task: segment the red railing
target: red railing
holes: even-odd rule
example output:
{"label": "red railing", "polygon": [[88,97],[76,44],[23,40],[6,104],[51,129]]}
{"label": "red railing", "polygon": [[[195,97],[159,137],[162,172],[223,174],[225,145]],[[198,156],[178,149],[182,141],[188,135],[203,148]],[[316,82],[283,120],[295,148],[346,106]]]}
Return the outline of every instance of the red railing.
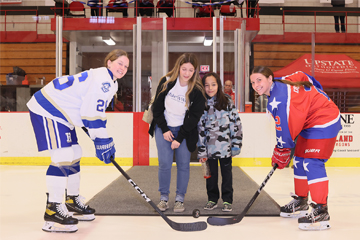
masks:
{"label": "red railing", "polygon": [[[5,13],[4,22],[1,23],[4,23],[5,32],[6,32],[7,18],[7,12],[26,12],[31,11],[35,12],[36,20],[36,31],[38,30],[37,26],[38,22],[38,10],[4,10],[0,9],[0,11]],[[28,24],[30,22],[15,22],[18,23]]]}
{"label": "red railing", "polygon": [[[282,20],[283,28],[283,32],[285,33],[286,31],[285,26],[291,24],[299,24],[303,25],[305,24],[314,25],[314,32],[317,32],[317,25],[332,25],[336,24],[334,22],[330,23],[317,23],[317,16],[318,18],[320,13],[320,17],[327,16],[345,15],[345,28],[347,33],[348,27],[350,25],[359,25],[357,24],[349,24],[348,21],[348,11],[321,11],[301,10],[283,10]],[[306,22],[298,23],[286,23],[285,17],[287,13],[313,13],[314,21],[313,23],[304,23]],[[351,11],[352,15],[355,14],[359,14],[360,16],[360,11]],[[306,17],[310,15],[306,14]],[[293,15],[287,15],[290,16],[295,16]]]}

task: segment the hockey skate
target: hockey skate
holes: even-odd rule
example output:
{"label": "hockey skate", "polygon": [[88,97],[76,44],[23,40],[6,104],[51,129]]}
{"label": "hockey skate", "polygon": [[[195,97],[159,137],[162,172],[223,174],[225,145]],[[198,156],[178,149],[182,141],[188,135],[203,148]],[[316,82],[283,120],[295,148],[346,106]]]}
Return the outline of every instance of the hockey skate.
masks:
{"label": "hockey skate", "polygon": [[66,207],[64,204],[52,202],[47,202],[47,205],[44,217],[45,223],[42,229],[43,231],[50,232],[71,233],[76,232],[78,229],[77,225],[78,221],[78,220],[70,216]]}
{"label": "hockey skate", "polygon": [[91,221],[95,219],[95,209],[92,208],[87,205],[85,205],[84,200],[85,198],[80,195],[73,196],[67,195],[66,194],[66,199],[65,203],[70,215],[80,221]]}
{"label": "hockey skate", "polygon": [[299,229],[304,230],[311,231],[326,230],[331,228],[330,224],[329,223],[330,218],[327,205],[323,204],[316,204],[315,202],[311,202],[310,204],[312,208],[313,208],[311,212],[308,216],[304,217],[298,219],[299,227]]}
{"label": "hockey skate", "polygon": [[295,194],[291,193],[291,197],[295,198],[291,201],[291,202],[280,208],[280,215],[281,217],[290,218],[298,218],[303,217],[308,215],[308,211],[309,207],[307,202],[308,200],[308,198],[300,197]]}

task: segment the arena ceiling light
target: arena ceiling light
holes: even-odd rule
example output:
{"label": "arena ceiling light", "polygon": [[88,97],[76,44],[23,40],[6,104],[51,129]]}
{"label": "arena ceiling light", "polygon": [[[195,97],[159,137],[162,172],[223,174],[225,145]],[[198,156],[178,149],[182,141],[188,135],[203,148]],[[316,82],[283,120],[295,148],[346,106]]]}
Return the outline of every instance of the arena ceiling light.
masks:
{"label": "arena ceiling light", "polygon": [[115,45],[115,41],[110,37],[102,37],[102,40],[108,45]]}
{"label": "arena ceiling light", "polygon": [[211,46],[213,41],[212,37],[205,37],[204,40],[203,44],[205,45],[203,46]]}

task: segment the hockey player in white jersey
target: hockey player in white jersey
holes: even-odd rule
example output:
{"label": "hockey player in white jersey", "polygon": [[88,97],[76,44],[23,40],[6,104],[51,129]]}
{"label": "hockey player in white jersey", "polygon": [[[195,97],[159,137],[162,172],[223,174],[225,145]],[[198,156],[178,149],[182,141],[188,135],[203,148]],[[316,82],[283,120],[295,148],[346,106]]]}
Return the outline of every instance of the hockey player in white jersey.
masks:
{"label": "hockey player in white jersey", "polygon": [[92,69],[73,75],[56,78],[34,94],[27,104],[39,151],[50,150],[51,162],[46,174],[47,196],[47,203],[44,217],[45,223],[42,229],[48,232],[74,232],[78,231],[77,224],[79,220],[91,221],[95,219],[95,210],[84,204],[84,198],[79,194],[80,176],[80,161],[82,154],[82,149],[78,143],[75,126],[81,127],[86,130],[90,138],[94,141],[97,157],[107,164],[111,162],[110,158],[115,156],[115,149],[113,139],[109,137],[106,128],[106,116],[105,111],[118,89],[118,84],[116,80],[121,78],[126,74],[129,64],[128,54],[124,51],[118,49],[110,52],[105,59],[103,67]]}

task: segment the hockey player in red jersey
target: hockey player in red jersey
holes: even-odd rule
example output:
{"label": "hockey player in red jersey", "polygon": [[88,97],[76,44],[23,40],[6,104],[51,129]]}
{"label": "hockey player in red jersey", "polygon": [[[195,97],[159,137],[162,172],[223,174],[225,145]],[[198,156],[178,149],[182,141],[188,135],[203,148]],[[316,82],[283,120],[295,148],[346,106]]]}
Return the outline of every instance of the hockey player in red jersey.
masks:
{"label": "hockey player in red jersey", "polygon": [[[293,200],[288,204],[280,208],[280,216],[285,217],[298,217],[299,229],[306,230],[324,230],[330,228],[329,222],[330,218],[328,211],[327,201],[328,193],[328,180],[325,167],[325,162],[330,158],[334,148],[337,134],[341,130],[340,113],[338,108],[323,90],[321,84],[312,77],[303,72],[296,72],[290,75],[279,78],[274,78],[274,74],[269,68],[262,66],[258,66],[253,69],[250,78],[251,84],[254,90],[260,95],[264,94],[268,96],[268,100],[267,111],[271,113],[275,121],[277,144],[275,147],[272,158],[272,164],[278,164],[278,168],[282,169],[289,163],[290,159],[291,148],[295,147],[294,161],[294,176],[295,194],[292,194]],[[308,202],[308,194],[310,191],[312,201]],[[312,212],[308,214],[309,204],[313,208]],[[296,147],[294,141],[298,135]]]}

